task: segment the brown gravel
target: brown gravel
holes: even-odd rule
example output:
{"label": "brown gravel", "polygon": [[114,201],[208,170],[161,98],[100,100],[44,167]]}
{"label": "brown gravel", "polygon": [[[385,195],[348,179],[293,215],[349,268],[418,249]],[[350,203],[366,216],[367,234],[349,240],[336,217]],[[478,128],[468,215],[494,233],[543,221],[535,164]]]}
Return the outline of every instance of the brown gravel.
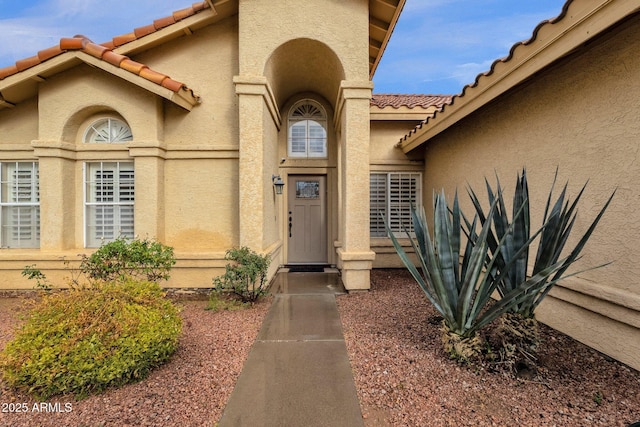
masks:
{"label": "brown gravel", "polygon": [[541,368],[536,378],[517,379],[483,369],[461,367],[449,359],[441,348],[438,315],[406,270],[374,270],[372,274],[372,292],[338,297],[338,303],[359,397],[366,426],[626,426],[640,420],[640,373],[607,357],[548,327],[542,327],[543,347],[539,355]]}
{"label": "brown gravel", "polygon": [[[640,419],[640,373],[610,359],[549,328],[542,327],[542,335],[545,341],[540,357],[541,371],[537,378],[515,379],[488,370],[461,367],[447,358],[441,348],[437,315],[405,270],[377,270],[372,273],[372,291],[337,298],[366,427],[379,426],[626,426]],[[204,301],[183,301],[184,330],[178,351],[169,363],[155,371],[144,381],[77,402],[67,397],[52,399],[48,409],[64,411],[68,402],[72,410],[66,413],[34,413],[32,399],[8,390],[0,383],[0,404],[27,403],[29,413],[0,413],[0,426],[214,426],[220,417],[270,303],[267,299],[250,310],[215,313],[204,311]],[[0,349],[7,342],[20,314],[20,299],[0,299]]]}
{"label": "brown gravel", "polygon": [[[0,403],[6,411],[10,403],[27,404],[28,413],[0,413],[0,426],[119,426],[214,426],[220,418],[271,301],[267,299],[247,310],[215,313],[204,310],[206,301],[182,301],[183,332],[178,350],[169,362],[150,374],[148,378],[138,383],[105,392],[78,402],[69,397],[64,397],[50,400],[49,412],[34,413],[34,400],[26,396],[9,391],[0,381]],[[21,299],[0,299],[0,349],[8,341],[12,327],[19,317]]]}

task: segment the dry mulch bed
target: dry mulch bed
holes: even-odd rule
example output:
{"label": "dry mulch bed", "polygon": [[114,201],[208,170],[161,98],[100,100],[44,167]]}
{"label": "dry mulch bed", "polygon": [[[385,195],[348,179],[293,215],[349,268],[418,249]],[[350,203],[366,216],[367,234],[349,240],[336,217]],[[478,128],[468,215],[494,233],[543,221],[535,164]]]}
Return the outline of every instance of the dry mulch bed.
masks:
{"label": "dry mulch bed", "polygon": [[[45,402],[51,404],[39,413],[34,410],[35,401],[27,396],[10,391],[0,382],[0,404],[27,403],[28,413],[0,413],[0,426],[119,426],[215,426],[222,413],[270,304],[270,299],[266,299],[249,309],[238,311],[212,312],[203,310],[207,301],[182,301],[183,332],[180,339],[179,348],[170,361],[153,372],[143,381],[77,401],[70,397],[62,397]],[[12,326],[19,320],[22,298],[0,298],[0,350],[11,337]]]}
{"label": "dry mulch bed", "polygon": [[[372,291],[338,297],[338,303],[359,397],[366,427],[383,426],[626,426],[640,419],[640,372],[612,360],[564,335],[546,327],[541,328],[545,343],[540,354],[540,371],[537,377],[517,379],[482,368],[461,367],[447,357],[441,348],[438,316],[405,270],[375,270],[372,274]],[[31,413],[0,413],[0,426],[216,426],[271,301],[267,299],[249,310],[216,313],[204,311],[205,301],[182,301],[184,326],[179,349],[170,362],[156,370],[145,380],[77,402],[67,396],[49,401],[49,412],[33,413],[33,399],[9,390],[0,382],[0,403],[27,403]],[[8,340],[21,312],[22,298],[0,298],[0,349]],[[65,403],[70,403],[73,411],[56,413],[50,410],[66,410]]]}
{"label": "dry mulch bed", "polygon": [[338,303],[359,397],[366,426],[608,426],[627,426],[640,420],[640,372],[619,363],[550,328],[542,326],[541,334],[544,341],[539,356],[540,369],[537,375],[527,378],[517,378],[498,372],[490,372],[490,367],[463,367],[448,359],[441,346],[439,317],[406,270],[373,270],[372,275],[372,288],[370,292],[338,297]]}

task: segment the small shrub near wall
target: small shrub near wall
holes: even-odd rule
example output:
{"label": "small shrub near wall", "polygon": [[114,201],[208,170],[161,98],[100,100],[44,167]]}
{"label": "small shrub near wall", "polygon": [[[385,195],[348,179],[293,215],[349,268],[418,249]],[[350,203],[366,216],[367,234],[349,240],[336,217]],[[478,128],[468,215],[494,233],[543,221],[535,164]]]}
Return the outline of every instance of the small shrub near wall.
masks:
{"label": "small shrub near wall", "polygon": [[176,261],[173,248],[151,239],[128,239],[123,236],[113,241],[106,243],[89,256],[83,255],[79,270],[91,280],[103,280],[107,281],[129,277],[134,277],[155,282],[169,279],[169,273]]}
{"label": "small shrub near wall", "polygon": [[177,348],[181,325],[178,308],[167,299],[157,283],[128,279],[123,281],[96,283],[87,288],[45,294],[34,306],[26,322],[0,354],[0,366],[4,379],[9,386],[43,400],[58,394],[74,394],[78,399],[107,388],[141,380],[155,367],[168,360]]}
{"label": "small shrub near wall", "polygon": [[224,275],[217,277],[213,279],[214,290],[212,293],[212,299],[224,294],[233,294],[243,302],[254,302],[267,293],[267,285],[266,281],[268,268],[271,262],[269,255],[261,255],[247,247],[231,248],[226,252],[225,259],[231,262],[226,265]]}

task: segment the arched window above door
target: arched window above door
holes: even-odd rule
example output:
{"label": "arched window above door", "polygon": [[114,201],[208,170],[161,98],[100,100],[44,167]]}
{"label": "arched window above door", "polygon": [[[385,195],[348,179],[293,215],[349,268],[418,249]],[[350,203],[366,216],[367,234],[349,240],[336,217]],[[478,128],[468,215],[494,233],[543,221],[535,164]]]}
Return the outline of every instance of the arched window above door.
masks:
{"label": "arched window above door", "polygon": [[288,119],[288,156],[298,158],[327,158],[327,118],[324,108],[318,103],[309,99],[304,99],[294,104],[290,111]]}

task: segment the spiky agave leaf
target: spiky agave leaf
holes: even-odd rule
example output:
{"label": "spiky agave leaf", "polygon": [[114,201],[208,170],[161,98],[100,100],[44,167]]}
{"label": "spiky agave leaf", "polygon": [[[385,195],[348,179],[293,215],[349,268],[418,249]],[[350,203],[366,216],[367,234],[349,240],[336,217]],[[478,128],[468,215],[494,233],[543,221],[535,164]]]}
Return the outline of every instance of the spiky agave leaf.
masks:
{"label": "spiky agave leaf", "polygon": [[[513,213],[511,221],[506,217],[502,197],[502,190],[498,179],[496,194],[486,180],[488,199],[491,204],[499,198],[498,207],[493,216],[485,216],[478,198],[469,186],[468,190],[469,196],[482,222],[489,221],[493,222],[496,235],[488,238],[492,253],[495,254],[499,240],[504,242],[493,268],[487,272],[496,279],[500,275],[498,290],[502,298],[526,281],[530,246],[532,239],[530,232],[528,193],[527,178],[525,169],[518,176],[513,202]],[[567,276],[563,276],[569,266],[578,259],[580,253],[611,201],[615,192],[610,197],[578,244],[564,260],[564,263],[558,263],[569,237],[576,219],[576,207],[586,187],[586,182],[573,202],[566,199],[567,185],[566,183],[556,201],[552,203],[553,194],[558,172],[557,168],[546,203],[541,227],[533,236],[541,235],[533,267],[533,276],[553,265],[557,265],[557,271],[547,277],[544,282],[539,284],[539,290],[516,306],[513,310],[527,317],[533,316],[535,309],[556,283]],[[512,236],[503,239],[504,232]],[[605,263],[594,268],[603,267]]]}
{"label": "spiky agave leaf", "polygon": [[[544,270],[520,287],[510,292],[488,309],[487,306],[504,272],[495,277],[483,273],[484,267],[491,270],[504,242],[499,240],[495,255],[489,256],[487,240],[490,233],[491,221],[485,221],[479,233],[475,233],[475,225],[479,222],[475,217],[473,221],[473,227],[469,229],[474,239],[468,239],[464,250],[462,262],[459,261],[461,224],[462,213],[455,197],[452,211],[448,209],[444,192],[435,195],[434,224],[434,238],[430,236],[424,210],[412,208],[415,234],[417,242],[407,233],[419,262],[422,272],[413,264],[389,227],[388,222],[384,220],[389,235],[399,256],[430,301],[443,317],[445,323],[452,332],[462,336],[469,337],[475,334],[477,330],[523,301],[540,283],[542,279],[553,273],[553,269]],[[488,217],[491,218],[498,202],[497,198],[489,209]],[[484,264],[487,257],[491,260]]]}

